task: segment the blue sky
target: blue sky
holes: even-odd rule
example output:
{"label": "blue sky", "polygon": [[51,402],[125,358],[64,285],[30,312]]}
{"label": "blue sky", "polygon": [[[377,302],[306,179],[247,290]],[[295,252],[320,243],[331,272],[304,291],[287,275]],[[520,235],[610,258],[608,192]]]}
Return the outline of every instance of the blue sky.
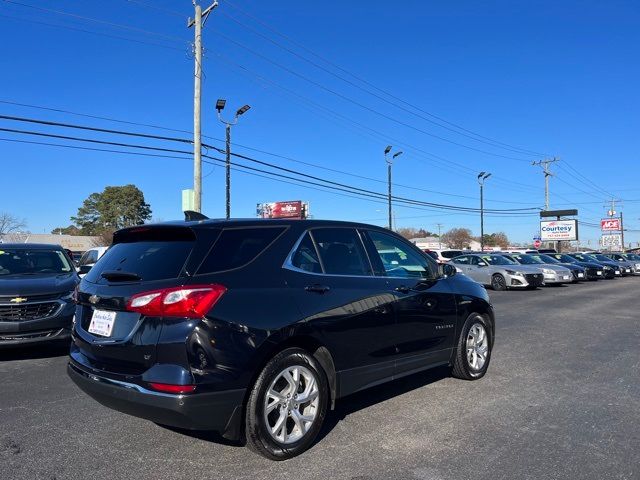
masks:
{"label": "blue sky", "polygon": [[[224,128],[215,117],[215,99],[227,98],[227,114],[247,102],[253,107],[233,130],[233,142],[289,158],[276,157],[234,146],[236,152],[310,174],[374,191],[386,192],[383,149],[388,143],[405,152],[394,165],[395,194],[410,199],[476,208],[478,204],[477,171],[492,172],[485,189],[486,207],[496,209],[540,207],[544,204],[543,173],[530,163],[547,155],[562,159],[552,167],[551,208],[579,208],[581,221],[597,223],[612,195],[622,201],[629,242],[640,242],[639,94],[640,3],[632,1],[488,1],[318,2],[223,0],[204,28],[203,133],[213,145],[223,146]],[[61,0],[54,3],[31,0],[0,3],[0,100],[190,131],[192,127],[193,63],[189,46],[193,33],[185,24],[193,9],[189,0]],[[193,185],[190,159],[158,158],[0,141],[1,178],[0,209],[26,219],[33,233],[68,224],[84,198],[108,185],[136,184],[143,190],[157,220],[181,218],[181,190]],[[253,217],[257,202],[300,199],[309,201],[315,218],[350,219],[385,225],[387,205],[235,172],[232,185],[232,216]],[[468,227],[479,234],[478,214],[395,206],[396,226],[436,228]],[[0,114],[189,138],[189,133],[165,131],[0,102]],[[486,216],[485,232],[504,231],[515,241],[528,241],[537,230],[538,219],[534,216]],[[210,216],[224,216],[224,170],[218,166],[204,165],[203,212]],[[0,128],[20,129],[127,143],[129,138],[0,120]],[[0,138],[90,146],[82,143],[0,132]],[[595,246],[600,230],[582,225],[581,238]],[[189,150],[189,145],[135,140],[146,145]],[[464,129],[434,125],[432,114]],[[34,9],[24,4],[52,9],[72,15]],[[400,98],[391,100],[374,87]],[[475,133],[493,140],[480,142]],[[497,146],[495,140],[518,148]],[[293,55],[268,38],[298,54]]]}

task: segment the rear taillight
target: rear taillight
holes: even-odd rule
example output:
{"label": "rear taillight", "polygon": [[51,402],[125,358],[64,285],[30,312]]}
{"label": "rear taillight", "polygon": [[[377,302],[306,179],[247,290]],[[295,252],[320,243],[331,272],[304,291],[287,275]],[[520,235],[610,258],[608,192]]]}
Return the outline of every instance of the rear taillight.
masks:
{"label": "rear taillight", "polygon": [[149,386],[154,390],[166,393],[176,394],[180,394],[191,393],[195,391],[196,385],[178,385],[174,384],[154,383],[149,383]]}
{"label": "rear taillight", "polygon": [[157,316],[201,318],[210,310],[226,291],[226,287],[216,284],[210,285],[193,285],[143,292],[132,296],[126,306],[127,310],[140,313],[146,316]]}

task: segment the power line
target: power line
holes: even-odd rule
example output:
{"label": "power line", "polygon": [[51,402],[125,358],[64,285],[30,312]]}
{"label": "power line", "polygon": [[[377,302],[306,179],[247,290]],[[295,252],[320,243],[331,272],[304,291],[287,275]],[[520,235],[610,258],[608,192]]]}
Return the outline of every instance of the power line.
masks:
{"label": "power line", "polygon": [[[319,64],[302,55],[274,40],[268,36],[245,24],[233,16],[221,11],[220,13],[234,22],[294,56],[356,88],[378,99],[389,103],[388,99],[367,89]],[[390,104],[403,111],[444,129],[471,139],[478,142],[504,149],[517,153],[538,156],[542,154],[535,153],[515,147],[501,145],[495,142],[473,136],[467,133],[461,132],[453,128],[438,122],[398,104],[392,103]]]}
{"label": "power line", "polygon": [[313,51],[299,42],[284,34],[272,27],[261,19],[247,12],[228,0],[225,0],[225,4],[237,10],[277,35],[293,44],[333,67],[343,72],[360,82],[393,99],[413,108],[418,111],[460,130],[476,136],[479,138],[486,140],[508,147],[520,150],[527,153],[540,156],[546,156],[546,154],[529,150],[502,142],[484,136],[448,121],[421,108],[402,99],[376,86],[376,85],[361,77],[356,75]]}
{"label": "power line", "polygon": [[[218,58],[233,66],[241,70],[243,74],[247,74],[255,78],[259,81],[273,86],[285,92],[300,101],[308,103],[319,110],[328,112],[344,121],[351,123],[361,128],[370,132],[368,135],[385,144],[393,143],[406,149],[410,149],[432,158],[428,158],[415,154],[414,155],[420,158],[424,158],[431,163],[441,164],[441,168],[447,168],[455,173],[460,174],[460,170],[454,169],[447,164],[455,165],[459,169],[470,172],[466,174],[475,178],[477,171],[457,162],[445,158],[427,151],[374,129],[320,104],[308,98],[257,73],[221,54],[217,54]],[[503,179],[498,176],[494,176],[494,179],[506,185],[501,188],[514,189],[519,191],[523,188],[537,190],[537,187],[517,182],[511,179]]]}
{"label": "power line", "polygon": [[88,30],[76,27],[31,19],[22,18],[3,14],[0,14],[0,17],[41,25],[42,25],[65,29],[78,32],[87,33],[93,35],[122,40],[135,43],[158,47],[175,51],[186,52],[185,48],[181,48],[135,39],[125,37],[118,35]]}
{"label": "power line", "polygon": [[325,86],[309,77],[298,72],[260,53],[230,37],[214,29],[213,33],[273,65],[337,97],[383,118],[410,129],[436,139],[464,148],[481,153],[492,156],[525,162],[529,162],[529,160],[521,158],[503,155],[476,148],[426,131],[416,126],[379,111],[366,105],[335,90]]}
{"label": "power line", "polygon": [[51,9],[34,5],[24,3],[13,0],[3,0],[7,3],[21,6],[45,12],[69,17],[81,20],[88,21],[108,26],[113,27],[157,37],[188,44],[188,41],[180,37],[167,35],[159,32],[156,32],[135,27],[128,25],[120,24],[103,20],[85,16],[63,11]]}
{"label": "power line", "polygon": [[[305,180],[309,183],[326,188],[330,187],[340,191],[376,198],[386,199],[385,194],[329,180],[282,167],[238,154],[234,154],[240,158],[308,179],[316,180],[323,183]],[[85,142],[97,144],[115,146],[173,153],[190,154],[188,151],[117,142],[113,142],[84,138],[13,129],[0,128],[1,131],[39,136],[59,139]],[[399,203],[421,206],[454,211],[469,212],[477,212],[474,208],[428,202],[397,196],[393,199]],[[522,211],[526,209],[490,209],[491,213],[506,215],[530,215],[533,213]],[[276,173],[250,167],[244,167],[261,173],[274,174]],[[276,175],[292,180],[300,181],[300,179],[281,174]],[[209,158],[206,154],[202,157]]]}
{"label": "power line", "polygon": [[[107,133],[171,141],[186,143],[192,143],[193,140],[171,137],[151,135],[128,131],[90,127],[83,125],[55,122],[36,119],[29,117],[18,117],[14,116],[0,115],[0,119],[71,128]],[[175,129],[160,126],[115,119],[109,117],[105,117],[78,113],[67,110],[51,108],[8,101],[0,100],[0,103],[27,107],[82,116],[85,117],[110,121],[133,125],[142,126],[184,133],[192,134],[192,131]],[[386,184],[384,181],[331,168],[254,148],[240,144],[236,145],[248,150],[254,151],[293,162],[338,173],[379,183]],[[393,184],[396,186],[409,189],[448,196],[475,200],[475,197],[446,193],[400,184]],[[223,140],[213,137],[203,136],[206,138],[210,138],[219,142],[223,142]],[[499,203],[528,204],[521,202],[501,202]],[[207,148],[217,148],[207,144],[202,144]],[[489,200],[493,202],[499,202],[495,200]]]}

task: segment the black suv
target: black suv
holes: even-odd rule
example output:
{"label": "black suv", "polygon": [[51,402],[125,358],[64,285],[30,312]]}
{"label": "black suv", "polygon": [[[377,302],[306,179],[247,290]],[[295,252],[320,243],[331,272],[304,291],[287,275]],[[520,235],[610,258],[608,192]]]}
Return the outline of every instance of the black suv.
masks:
{"label": "black suv", "polygon": [[231,440],[245,438],[249,447],[270,459],[287,459],[310,447],[335,400],[365,388],[436,366],[450,365],[453,376],[470,380],[482,378],[489,364],[494,335],[494,314],[485,289],[447,265],[441,266],[401,237],[380,227],[345,222],[285,220],[208,220],[159,224],[116,231],[113,245],[80,282],[68,373],[79,387],[104,405],[161,424],[188,429],[218,431]]}
{"label": "black suv", "polygon": [[56,340],[69,340],[75,307],[72,297],[76,286],[79,280],[72,262],[62,247],[54,245],[38,244],[14,244],[0,243],[0,347],[21,346]]}

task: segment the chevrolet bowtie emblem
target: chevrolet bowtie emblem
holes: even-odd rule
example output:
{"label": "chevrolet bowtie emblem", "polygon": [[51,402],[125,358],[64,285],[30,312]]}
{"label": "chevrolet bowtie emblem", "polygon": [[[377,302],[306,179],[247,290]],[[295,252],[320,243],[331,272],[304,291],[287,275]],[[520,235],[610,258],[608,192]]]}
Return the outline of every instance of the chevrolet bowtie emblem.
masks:
{"label": "chevrolet bowtie emblem", "polygon": [[27,301],[27,298],[19,297],[17,297],[10,300],[11,303],[22,303]]}

